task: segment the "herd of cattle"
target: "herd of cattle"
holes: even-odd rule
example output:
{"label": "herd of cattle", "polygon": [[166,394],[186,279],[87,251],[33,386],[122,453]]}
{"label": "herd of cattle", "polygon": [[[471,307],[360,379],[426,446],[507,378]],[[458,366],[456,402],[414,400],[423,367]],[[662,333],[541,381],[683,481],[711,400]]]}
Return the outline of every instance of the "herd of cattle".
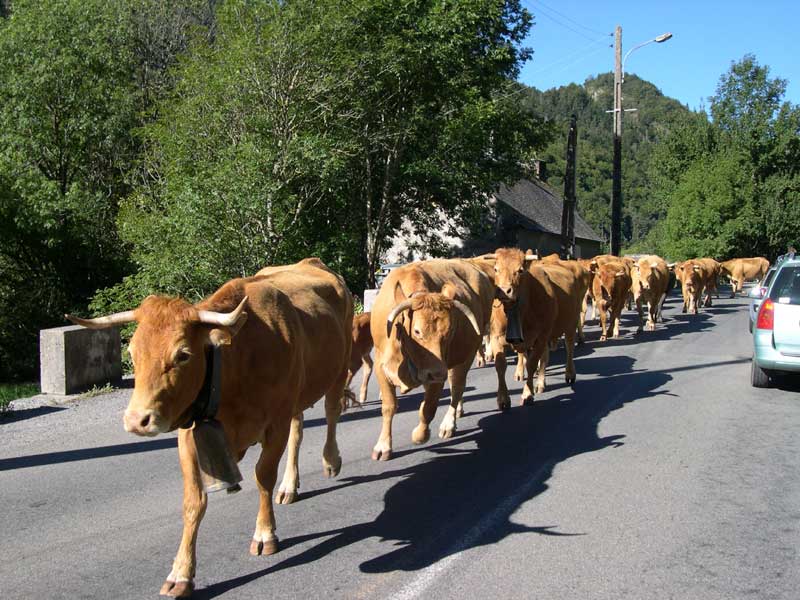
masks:
{"label": "herd of cattle", "polygon": [[[551,347],[564,337],[566,350],[566,382],[576,382],[572,348],[583,341],[583,326],[589,300],[600,319],[602,340],[618,336],[620,315],[626,304],[636,303],[640,318],[639,330],[655,330],[673,273],[683,288],[684,312],[698,313],[701,304],[709,306],[721,274],[731,277],[734,295],[746,279],[760,279],[769,267],[766,259],[737,259],[721,263],[709,258],[669,265],[656,255],[635,259],[605,255],[588,260],[566,260],[505,247],[479,258],[418,261],[392,270],[385,280],[369,313],[354,316],[354,300],[343,279],[314,257],[292,265],[265,268],[252,277],[231,280],[205,300],[193,305],[181,299],[149,296],[137,309],[94,319],[68,318],[86,327],[103,328],[135,321],[138,325],[128,347],[135,368],[135,386],[123,420],[126,431],[148,437],[178,429],[178,448],[184,484],[182,540],[160,594],[183,598],[193,594],[198,530],[207,506],[191,425],[210,361],[208,348],[222,348],[221,393],[216,417],[222,425],[230,452],[239,461],[252,444],[263,446],[254,473],[261,498],[250,553],[271,554],[278,551],[273,501],[286,505],[297,499],[299,486],[298,452],[302,437],[303,411],[324,396],[328,432],[322,456],[325,475],[337,476],[342,464],[336,440],[336,424],[343,409],[356,400],[348,385],[363,363],[365,374],[358,400],[364,402],[374,357],[382,407],[382,428],[371,458],[385,461],[392,457],[392,421],[397,409],[397,394],[422,386],[425,390],[412,442],[425,443],[446,379],[450,386],[450,404],[438,430],[441,438],[453,437],[461,414],[467,374],[477,355],[478,365],[493,359],[498,377],[497,404],[502,411],[512,404],[505,381],[506,354],[510,349],[518,354],[515,379],[526,381],[520,403],[529,404],[545,387],[545,372]],[[289,447],[283,480],[276,490],[279,461]]]}

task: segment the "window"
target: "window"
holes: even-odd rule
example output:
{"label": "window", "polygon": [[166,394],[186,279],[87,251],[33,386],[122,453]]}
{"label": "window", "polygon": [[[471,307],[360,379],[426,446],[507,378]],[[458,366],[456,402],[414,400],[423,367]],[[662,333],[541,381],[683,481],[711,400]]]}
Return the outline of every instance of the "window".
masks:
{"label": "window", "polygon": [[775,303],[782,304],[800,305],[800,266],[788,266],[777,271],[777,278],[773,286],[769,296]]}

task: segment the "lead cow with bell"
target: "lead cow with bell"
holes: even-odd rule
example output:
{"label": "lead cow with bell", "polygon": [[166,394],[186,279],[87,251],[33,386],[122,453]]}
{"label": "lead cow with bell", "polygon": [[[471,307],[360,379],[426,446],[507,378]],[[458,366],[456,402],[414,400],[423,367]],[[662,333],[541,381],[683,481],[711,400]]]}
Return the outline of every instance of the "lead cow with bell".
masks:
{"label": "lead cow with bell", "polygon": [[271,554],[279,550],[272,501],[280,458],[288,444],[289,452],[284,480],[275,498],[280,503],[294,500],[299,485],[297,459],[302,430],[302,412],[324,395],[328,431],[323,453],[324,474],[335,477],[342,466],[335,434],[348,368],[352,339],[353,299],[343,280],[317,259],[306,259],[294,265],[267,269],[257,276],[229,281],[207,299],[194,305],[181,299],[150,296],[135,310],[90,320],[67,317],[79,324],[96,329],[133,321],[139,323],[129,347],[135,369],[135,387],[123,420],[126,431],[146,437],[179,429],[178,448],[184,484],[183,513],[183,535],[171,570],[161,589],[162,596],[190,597],[194,586],[197,533],[207,505],[192,422],[215,348],[221,348],[217,417],[234,460],[241,460],[249,446],[259,442],[263,448],[254,473],[259,491],[259,509],[250,550],[252,554]]}

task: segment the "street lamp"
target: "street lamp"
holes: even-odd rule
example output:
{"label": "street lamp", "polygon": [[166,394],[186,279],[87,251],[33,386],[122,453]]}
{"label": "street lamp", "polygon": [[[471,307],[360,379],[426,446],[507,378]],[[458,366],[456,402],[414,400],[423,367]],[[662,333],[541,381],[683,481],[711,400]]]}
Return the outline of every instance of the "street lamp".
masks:
{"label": "street lamp", "polygon": [[621,155],[622,121],[623,112],[622,105],[622,92],[621,87],[624,80],[624,64],[630,54],[636,50],[650,43],[662,43],[672,38],[672,33],[668,32],[634,46],[622,59],[622,27],[617,25],[615,33],[615,67],[614,90],[614,110],[613,165],[612,185],[611,228],[611,254],[619,256],[621,249],[621,218],[622,206],[621,183]]}

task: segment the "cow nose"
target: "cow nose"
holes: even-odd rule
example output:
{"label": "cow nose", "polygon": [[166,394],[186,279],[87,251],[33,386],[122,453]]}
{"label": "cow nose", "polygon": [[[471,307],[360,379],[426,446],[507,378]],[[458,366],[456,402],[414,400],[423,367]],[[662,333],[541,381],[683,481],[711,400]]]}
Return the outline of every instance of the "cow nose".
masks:
{"label": "cow nose", "polygon": [[151,410],[144,411],[130,410],[126,410],[124,417],[124,429],[129,432],[141,435],[152,433],[154,422],[154,412]]}
{"label": "cow nose", "polygon": [[509,287],[505,289],[504,290],[505,295],[509,298],[513,298],[514,294],[514,290],[513,287]]}

